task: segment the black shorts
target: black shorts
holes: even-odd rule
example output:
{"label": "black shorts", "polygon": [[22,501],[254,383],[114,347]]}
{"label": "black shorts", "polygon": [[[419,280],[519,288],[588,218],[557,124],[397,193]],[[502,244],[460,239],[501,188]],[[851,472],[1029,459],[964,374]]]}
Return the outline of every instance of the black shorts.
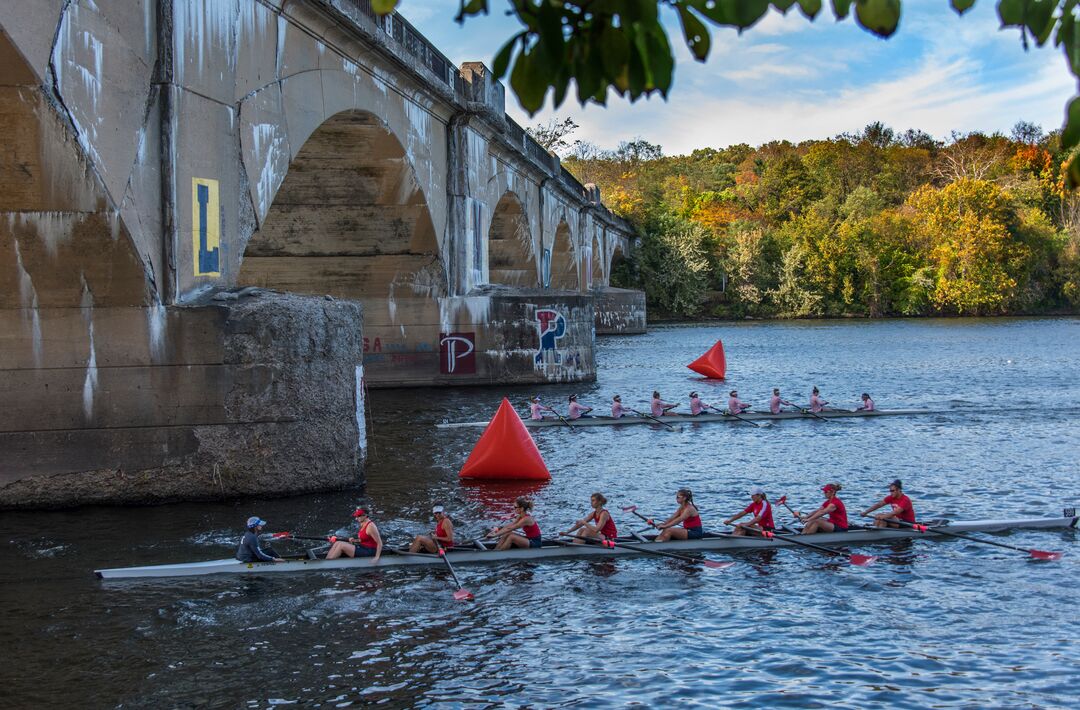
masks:
{"label": "black shorts", "polygon": [[529,542],[529,548],[540,548],[542,545],[542,537],[535,537],[533,538],[527,538]]}
{"label": "black shorts", "polygon": [[357,544],[354,545],[355,551],[354,557],[375,557],[378,548],[370,548]]}
{"label": "black shorts", "polygon": [[685,528],[687,535],[687,539],[695,540],[703,538],[703,527],[692,527],[690,528]]}

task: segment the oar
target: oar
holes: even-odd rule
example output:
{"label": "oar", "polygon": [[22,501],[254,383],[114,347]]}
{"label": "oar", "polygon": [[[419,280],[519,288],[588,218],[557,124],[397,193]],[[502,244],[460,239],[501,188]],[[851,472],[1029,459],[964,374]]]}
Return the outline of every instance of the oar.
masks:
{"label": "oar", "polygon": [[[1025,548],[953,532],[949,532],[936,527],[910,523],[900,520],[889,520],[898,524],[915,530],[919,532],[931,532],[946,536],[958,538],[1027,553],[1035,559],[1048,560],[1060,560],[1064,553]],[[873,517],[869,515],[864,517]]]}
{"label": "oar", "polygon": [[[764,538],[769,539],[774,538],[809,548],[830,556],[839,556],[844,554],[843,552],[800,540],[792,536],[778,534],[771,531],[761,531]],[[850,563],[859,566],[865,566],[875,561],[878,557],[853,553],[848,555]]]}
{"label": "oar", "polygon": [[711,405],[705,405],[706,407],[715,411],[723,415],[729,415],[734,417],[739,420],[751,425],[755,427],[759,427],[759,424],[750,420],[746,419],[740,415],[729,411],[725,411],[717,408]]}
{"label": "oar", "polygon": [[[449,560],[446,555],[446,551],[441,545],[437,545],[438,552],[437,555],[443,560],[450,572],[454,581],[458,588],[453,594],[454,600],[473,600],[475,595],[463,588]],[[406,550],[394,550],[395,553],[408,556],[421,556],[429,558],[433,556],[431,553],[421,552],[413,552]]]}
{"label": "oar", "polygon": [[814,417],[823,421],[833,421],[826,418],[820,416],[816,413],[807,408],[803,408],[799,407],[800,411],[804,413],[807,413]]}
{"label": "oar", "polygon": [[724,569],[733,566],[736,562],[718,562],[705,558],[696,558],[678,554],[656,550],[651,550],[641,545],[618,542],[611,540],[597,540],[593,538],[588,538],[581,536],[573,535],[567,536],[590,542],[599,542],[602,546],[610,548],[620,547],[645,553],[672,558],[682,561],[697,564],[702,564],[706,567],[712,569]]}
{"label": "oar", "polygon": [[327,542],[333,542],[337,540],[338,536],[323,536],[319,537],[313,536],[297,535],[290,532],[279,532],[277,533],[272,533],[269,537],[272,539],[290,539],[314,541]]}
{"label": "oar", "polygon": [[558,419],[572,430],[576,431],[575,427],[566,419],[559,413],[553,409],[551,410],[558,418]]}
{"label": "oar", "polygon": [[667,423],[661,421],[653,416],[647,415],[634,409],[627,408],[632,412],[640,416],[651,420],[659,424],[666,426],[671,430],[674,431],[674,427]]}
{"label": "oar", "polygon": [[630,505],[632,506],[622,507],[621,510],[625,512],[629,512],[640,518],[642,520],[646,522],[650,527],[655,528],[656,526],[653,519],[647,517],[637,512],[637,505]]}
{"label": "oar", "polygon": [[798,514],[786,503],[787,495],[783,495],[776,503],[785,507],[794,516],[796,520],[801,520]]}

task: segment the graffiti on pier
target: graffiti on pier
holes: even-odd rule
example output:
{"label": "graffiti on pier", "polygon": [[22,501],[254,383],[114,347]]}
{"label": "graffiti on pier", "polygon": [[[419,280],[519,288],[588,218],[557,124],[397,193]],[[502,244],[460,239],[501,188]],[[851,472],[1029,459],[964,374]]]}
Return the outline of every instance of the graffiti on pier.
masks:
{"label": "graffiti on pier", "polygon": [[550,360],[558,365],[561,361],[561,356],[557,350],[557,341],[565,335],[566,329],[566,320],[564,316],[554,309],[539,309],[534,313],[538,324],[539,342],[539,348],[535,357],[535,364],[540,365],[544,363],[546,358],[545,353],[550,353]]}
{"label": "graffiti on pier", "polygon": [[475,332],[454,332],[450,333],[440,333],[440,374],[447,375],[476,374],[475,336]]}
{"label": "graffiti on pier", "polygon": [[192,178],[192,226],[194,276],[220,276],[220,235],[219,184],[217,180],[200,178]]}

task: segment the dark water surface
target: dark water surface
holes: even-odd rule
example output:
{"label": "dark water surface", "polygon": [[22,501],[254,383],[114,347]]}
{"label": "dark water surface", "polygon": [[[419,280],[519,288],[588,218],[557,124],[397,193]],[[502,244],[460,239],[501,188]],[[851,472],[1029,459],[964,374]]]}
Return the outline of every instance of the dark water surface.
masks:
{"label": "dark water surface", "polygon": [[[258,513],[274,528],[321,535],[343,526],[357,501],[370,506],[385,536],[395,542],[429,528],[426,512],[435,501],[446,504],[463,533],[479,532],[506,514],[515,491],[461,486],[456,473],[481,430],[435,430],[434,422],[487,419],[505,392],[486,389],[372,392],[373,425],[366,491],[281,500],[0,514],[0,707],[346,707],[350,706],[547,707],[696,706],[719,707],[1075,707],[1080,668],[1077,646],[1077,533],[1024,531],[996,538],[1010,543],[1068,552],[1060,563],[1040,563],[1002,549],[965,542],[917,542],[862,548],[883,558],[859,569],[802,549],[740,555],[732,568],[717,573],[659,558],[459,566],[458,573],[477,601],[453,602],[451,581],[443,570],[392,569],[364,575],[338,573],[100,583],[93,568],[229,557],[245,517]],[[888,479],[900,475],[921,514],[962,518],[1055,515],[1080,501],[1080,318],[1003,320],[780,323],[654,328],[648,336],[603,338],[596,384],[541,388],[548,401],[579,391],[583,402],[605,406],[616,391],[629,403],[644,403],[653,388],[683,403],[692,387],[721,402],[732,385],[760,405],[773,385],[804,401],[815,383],[833,403],[851,405],[868,389],[881,407],[928,407],[939,415],[871,420],[778,422],[761,428],[723,423],[684,425],[674,432],[645,426],[533,432],[554,479],[534,492],[542,529],[551,533],[585,512],[592,490],[606,491],[612,511],[632,503],[655,515],[667,515],[677,487],[692,486],[708,527],[743,507],[752,484],[812,509],[823,481],[840,480],[850,511],[883,496]],[[706,385],[683,367],[718,337],[728,346],[729,381]],[[533,390],[505,391],[517,403]],[[637,521],[619,513],[621,529]]]}

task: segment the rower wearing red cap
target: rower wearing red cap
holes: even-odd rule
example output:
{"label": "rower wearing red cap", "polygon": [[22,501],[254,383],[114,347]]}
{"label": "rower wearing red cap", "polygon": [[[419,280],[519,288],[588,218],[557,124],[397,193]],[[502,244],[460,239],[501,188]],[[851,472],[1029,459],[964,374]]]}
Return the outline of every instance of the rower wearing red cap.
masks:
{"label": "rower wearing red cap", "polygon": [[825,500],[819,508],[808,515],[804,515],[794,510],[796,515],[805,525],[801,534],[812,534],[820,532],[845,532],[848,528],[848,521],[845,504],[836,495],[842,487],[839,483],[828,483],[821,489],[825,496]]}
{"label": "rower wearing red cap", "polygon": [[753,518],[748,522],[735,525],[734,535],[752,535],[761,536],[763,531],[771,531],[775,529],[771,506],[763,489],[758,486],[749,491],[752,501],[741,513],[726,520],[724,524],[729,525],[749,514]]}
{"label": "rower wearing red cap", "polygon": [[359,508],[352,514],[358,523],[358,531],[356,536],[347,538],[347,541],[341,540],[334,541],[327,554],[326,559],[330,560],[338,558],[344,555],[350,557],[372,557],[372,564],[377,564],[381,556],[383,544],[380,534],[374,522],[370,520],[365,509]]}
{"label": "rower wearing red cap", "polygon": [[889,486],[889,494],[878,503],[861,512],[861,516],[867,516],[872,512],[885,506],[890,506],[889,511],[881,513],[875,516],[875,527],[901,527],[896,521],[902,521],[913,524],[917,521],[910,498],[903,493],[901,479],[896,479]]}
{"label": "rower wearing red cap", "polygon": [[616,526],[610,514],[605,508],[607,500],[603,493],[597,492],[591,495],[590,501],[593,511],[582,518],[576,521],[572,527],[560,534],[564,536],[575,536],[574,543],[586,542],[582,538],[587,538],[599,540],[614,540],[618,535]]}
{"label": "rower wearing red cap", "polygon": [[[542,546],[541,530],[536,521],[531,514],[533,503],[525,497],[518,497],[514,505],[514,520],[503,527],[497,527],[488,533],[488,537],[500,537],[495,550],[506,550],[511,547],[528,548],[538,548]],[[523,534],[514,532],[520,528]]]}
{"label": "rower wearing red cap", "polygon": [[693,495],[691,490],[683,487],[676,492],[676,501],[679,505],[677,512],[656,527],[660,532],[656,539],[657,543],[672,540],[703,539],[703,527],[699,512],[693,502]]}
{"label": "rower wearing red cap", "polygon": [[414,553],[422,551],[432,553],[437,553],[440,547],[447,551],[454,546],[453,525],[443,506],[437,505],[431,510],[436,523],[435,530],[429,535],[417,535],[411,545],[409,551]]}

